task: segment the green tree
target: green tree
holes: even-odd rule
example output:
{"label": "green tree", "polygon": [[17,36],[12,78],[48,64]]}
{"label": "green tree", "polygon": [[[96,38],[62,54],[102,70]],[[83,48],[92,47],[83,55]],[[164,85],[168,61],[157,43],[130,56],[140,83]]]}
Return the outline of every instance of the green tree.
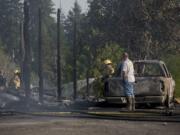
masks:
{"label": "green tree", "polygon": [[3,46],[1,42],[0,41],[0,62],[1,60],[0,65],[0,69],[4,74],[4,75],[7,79],[8,83],[9,82],[13,75],[14,71],[14,69],[19,68],[11,59],[7,53],[5,53],[5,51],[1,46]]}
{"label": "green tree", "polygon": [[22,20],[22,5],[21,0],[1,0],[0,3],[0,40],[2,41],[3,45],[3,46],[5,50],[11,57],[12,58],[18,54],[19,52],[19,43],[20,23]]}
{"label": "green tree", "polygon": [[75,2],[74,8],[70,11],[66,20],[65,21],[65,34],[67,42],[66,63],[65,69],[66,69],[65,73],[69,73],[69,81],[73,80],[72,79],[72,71],[73,67],[72,60],[73,31],[73,24],[75,12],[76,10],[77,27],[77,33],[78,37],[77,39],[78,44],[77,48],[78,52],[77,62],[78,70],[78,79],[85,79],[88,71],[90,77],[97,77],[101,75],[100,67],[101,67],[103,60],[108,58],[113,60],[116,64],[115,65],[120,62],[118,60],[120,59],[122,50],[120,46],[107,37],[106,39],[104,32],[102,32],[98,26],[96,28],[95,26],[90,15],[91,14],[85,14],[81,13],[81,9],[77,2],[76,4]]}
{"label": "green tree", "polygon": [[95,61],[93,63],[93,67],[95,67],[91,69],[92,74],[91,72],[92,77],[100,77],[102,74],[102,69],[103,61],[107,59],[110,59],[112,61],[113,65],[114,68],[116,69],[118,65],[121,61],[121,57],[123,52],[123,50],[120,46],[120,45],[113,43],[109,44],[107,44],[103,47],[97,49],[97,55]]}
{"label": "green tree", "polygon": [[104,39],[102,42],[112,41],[122,45],[122,47],[126,49],[131,54],[136,58],[159,58],[165,54],[175,52],[179,52],[179,40],[180,36],[179,31],[180,26],[178,16],[179,2],[175,0],[170,1],[168,0],[145,0],[147,1],[139,0],[89,0],[90,9],[88,13],[89,18],[93,28],[102,33]]}
{"label": "green tree", "polygon": [[30,14],[30,44],[32,48],[32,68],[35,73],[39,72],[38,71],[38,21],[39,23],[38,17],[38,13],[39,9],[41,9],[42,15],[42,48],[44,53],[43,54],[43,61],[44,75],[45,79],[49,80],[52,83],[54,83],[56,79],[55,78],[55,70],[56,64],[55,66],[56,56],[56,22],[54,18],[53,19],[52,14],[56,13],[54,11],[52,0],[29,0]]}
{"label": "green tree", "polygon": [[[65,80],[68,81],[72,81],[73,67],[73,46],[74,26],[74,22],[76,18],[76,24],[77,30],[76,28],[77,38],[77,49],[76,47],[77,55],[77,61],[78,71],[81,69],[80,64],[81,66],[81,61],[79,61],[79,58],[83,56],[81,55],[82,51],[81,48],[83,45],[81,41],[82,37],[82,33],[83,29],[82,28],[82,24],[84,21],[85,15],[82,13],[81,8],[77,2],[75,2],[74,5],[73,9],[69,11],[67,18],[64,23],[65,34],[66,42],[66,47],[65,45],[66,50],[67,50],[65,55],[66,61],[65,66],[64,64],[64,68],[66,75]],[[83,71],[80,72],[82,73],[78,73],[78,79],[82,78]]]}
{"label": "green tree", "polygon": [[176,85],[175,88],[175,93],[176,97],[180,97],[180,67],[179,69],[180,65],[180,54],[175,55],[169,54],[167,55],[162,59],[166,62],[166,63],[170,72],[172,75],[172,76],[175,80]]}

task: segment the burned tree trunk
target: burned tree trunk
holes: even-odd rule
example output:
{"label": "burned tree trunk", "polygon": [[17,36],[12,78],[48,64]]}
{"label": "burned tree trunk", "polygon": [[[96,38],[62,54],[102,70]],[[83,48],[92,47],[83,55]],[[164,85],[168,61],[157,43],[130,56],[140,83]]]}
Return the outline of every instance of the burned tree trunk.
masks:
{"label": "burned tree trunk", "polygon": [[39,101],[42,102],[43,102],[43,73],[42,62],[43,64],[42,59],[43,52],[42,45],[42,28],[41,30],[42,26],[42,20],[41,22],[42,17],[41,13],[41,9],[39,9],[39,25],[38,36],[39,40],[38,38],[39,42],[38,50],[39,54],[38,52],[38,57],[39,63],[38,61],[39,65],[38,69],[39,81]]}
{"label": "burned tree trunk", "polygon": [[77,47],[77,19],[76,21],[77,18],[76,13],[75,11],[74,20],[74,26],[73,41],[73,82],[74,96],[73,94],[74,101],[76,99],[77,95],[77,49],[76,51]]}
{"label": "burned tree trunk", "polygon": [[24,4],[24,48],[25,54],[23,62],[23,79],[25,92],[27,101],[28,101],[28,100],[30,96],[30,71],[31,65],[30,67],[31,63],[31,54],[30,52],[31,48],[29,42],[29,7],[28,2],[25,1]]}
{"label": "burned tree trunk", "polygon": [[86,85],[87,83],[86,92],[86,98],[90,97],[89,96],[89,67],[86,72]]}
{"label": "burned tree trunk", "polygon": [[22,77],[23,73],[23,67],[24,53],[24,38],[23,31],[24,31],[23,27],[23,23],[21,21],[20,26],[20,42],[19,46],[20,44],[19,49],[19,60],[20,64],[21,78],[20,77],[21,81],[21,88],[24,88],[23,75]]}
{"label": "burned tree trunk", "polygon": [[61,39],[61,32],[60,25],[60,21],[61,17],[60,19],[61,15],[60,17],[61,11],[62,10],[58,9],[57,18],[57,86],[58,100],[61,100],[61,93],[62,95],[61,89],[62,85],[61,72],[61,41],[60,43]]}

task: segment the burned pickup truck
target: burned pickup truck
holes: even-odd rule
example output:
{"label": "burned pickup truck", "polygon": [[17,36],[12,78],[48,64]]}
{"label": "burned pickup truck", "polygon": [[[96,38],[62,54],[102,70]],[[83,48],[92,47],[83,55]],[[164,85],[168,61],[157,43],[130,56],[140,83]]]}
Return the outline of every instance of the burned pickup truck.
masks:
{"label": "burned pickup truck", "polygon": [[[175,82],[172,77],[163,61],[151,60],[141,60],[137,61],[134,61],[135,76],[136,80],[134,86],[134,88],[136,103],[145,103],[155,105],[159,104],[164,105],[165,105],[169,108],[173,107],[174,90],[175,86]],[[105,96],[106,101],[110,103],[126,103],[125,95],[124,95],[122,83],[122,79],[119,77],[113,77],[108,79],[108,90],[106,95]]]}

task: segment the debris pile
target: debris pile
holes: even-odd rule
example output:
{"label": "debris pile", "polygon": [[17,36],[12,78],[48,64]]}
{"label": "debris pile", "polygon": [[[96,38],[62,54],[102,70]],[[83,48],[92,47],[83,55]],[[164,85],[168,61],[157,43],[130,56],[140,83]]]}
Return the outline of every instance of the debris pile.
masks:
{"label": "debris pile", "polygon": [[[72,100],[73,94],[73,84],[71,83],[65,84],[63,85],[62,96],[62,100],[59,102],[57,99],[56,89],[54,88],[44,89],[43,103],[39,102],[39,94],[38,87],[35,87],[31,89],[31,93],[30,97],[27,102],[27,99],[23,90],[18,90],[18,91],[13,89],[2,91],[0,93],[0,111],[4,110],[11,111],[25,112],[42,111],[55,111],[66,110],[70,109],[77,108],[83,109],[85,106],[87,107],[89,103],[89,99],[85,99],[86,85],[86,80],[82,80],[78,81],[78,95],[79,95],[76,101],[74,101]],[[90,79],[89,83],[92,85],[94,81],[94,79]]]}

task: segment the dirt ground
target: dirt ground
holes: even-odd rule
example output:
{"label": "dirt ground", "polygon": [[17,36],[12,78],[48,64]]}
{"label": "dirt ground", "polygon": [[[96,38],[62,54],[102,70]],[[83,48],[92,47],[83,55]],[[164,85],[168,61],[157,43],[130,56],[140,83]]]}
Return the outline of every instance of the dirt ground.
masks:
{"label": "dirt ground", "polygon": [[0,118],[0,135],[132,135],[130,134],[137,135],[179,135],[180,133],[180,123],[176,123],[156,122],[141,122],[110,120],[102,120],[88,119],[66,118],[62,118],[32,117],[26,117],[20,116],[17,118]]}

